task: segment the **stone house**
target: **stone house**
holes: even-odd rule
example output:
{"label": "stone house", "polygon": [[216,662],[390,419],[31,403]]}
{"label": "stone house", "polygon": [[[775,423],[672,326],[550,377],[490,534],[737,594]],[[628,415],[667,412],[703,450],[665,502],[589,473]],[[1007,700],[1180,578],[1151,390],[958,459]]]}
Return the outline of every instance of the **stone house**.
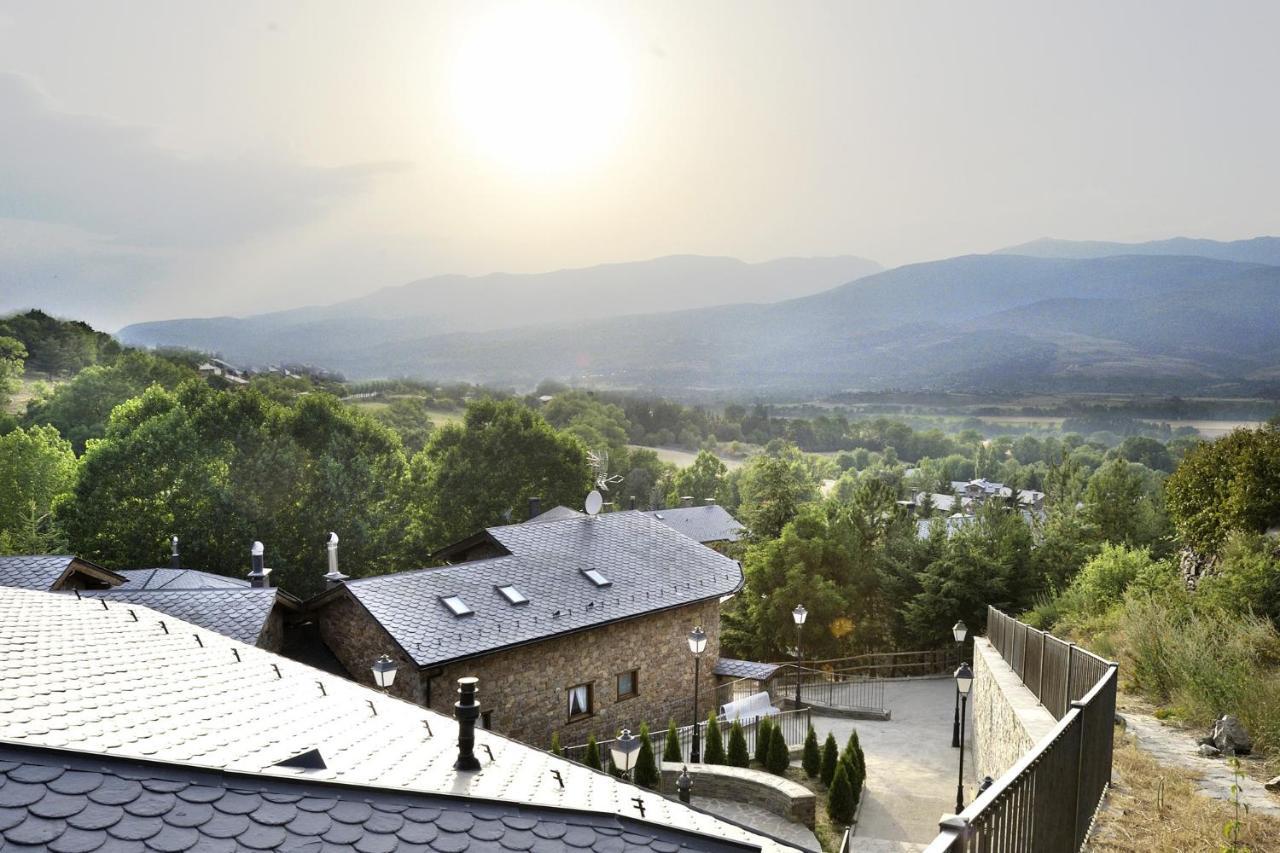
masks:
{"label": "stone house", "polygon": [[372,662],[386,652],[400,667],[391,693],[446,714],[455,700],[453,684],[461,676],[477,676],[484,687],[482,724],[536,746],[549,744],[554,733],[565,746],[585,742],[590,734],[612,738],[622,727],[664,727],[671,717],[686,725],[692,720],[694,661],[686,640],[691,629],[701,625],[708,637],[700,668],[700,717],[714,706],[720,601],[742,587],[741,565],[640,511],[623,511],[591,517],[581,515],[489,528],[436,554],[450,565],[340,582],[307,603],[325,644],[357,679],[370,683]]}

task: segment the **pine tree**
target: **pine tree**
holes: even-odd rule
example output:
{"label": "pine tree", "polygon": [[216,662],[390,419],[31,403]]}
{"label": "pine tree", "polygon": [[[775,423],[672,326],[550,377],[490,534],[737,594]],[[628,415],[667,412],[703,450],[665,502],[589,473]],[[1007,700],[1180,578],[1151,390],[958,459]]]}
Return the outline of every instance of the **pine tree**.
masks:
{"label": "pine tree", "polygon": [[839,763],[845,767],[855,805],[860,798],[861,791],[865,778],[865,757],[862,751],[856,730],[852,731],[844,749],[841,754]]}
{"label": "pine tree", "polygon": [[735,719],[730,729],[728,753],[727,760],[729,765],[736,767],[748,767],[750,763],[750,756],[743,728],[739,720]]}
{"label": "pine tree", "polygon": [[703,752],[703,763],[722,765],[726,763],[726,758],[723,740],[717,717],[713,712],[708,719],[708,724],[705,730],[705,737],[706,741]]}
{"label": "pine tree", "polygon": [[656,790],[659,786],[661,778],[656,764],[655,755],[650,736],[648,725],[642,723],[640,730],[640,748],[633,774],[633,780],[637,785]]}
{"label": "pine tree", "polygon": [[823,745],[820,773],[820,779],[825,787],[830,787],[839,762],[839,750],[833,734],[829,733]]}
{"label": "pine tree", "polygon": [[561,745],[558,732],[554,732],[552,735],[550,747],[550,752],[557,756],[563,756],[564,752]]}
{"label": "pine tree", "polygon": [[769,749],[769,742],[773,729],[773,724],[768,717],[759,718],[757,725],[755,751],[754,757],[756,762],[763,767],[767,764]]}
{"label": "pine tree", "polygon": [[841,761],[837,765],[829,791],[827,806],[828,814],[834,823],[846,826],[852,824],[856,803],[851,784],[848,777],[845,763]]}
{"label": "pine tree", "polygon": [[664,762],[679,762],[683,761],[677,729],[674,719],[669,719],[669,726],[667,731],[663,757]]}
{"label": "pine tree", "polygon": [[600,753],[595,737],[592,734],[588,739],[587,746],[583,762],[587,766],[598,770],[602,769]]}
{"label": "pine tree", "polygon": [[790,755],[788,746],[780,729],[771,729],[769,743],[769,751],[767,758],[766,770],[776,775],[785,775],[790,763]]}
{"label": "pine tree", "polygon": [[816,735],[814,728],[810,724],[803,748],[802,766],[808,778],[816,778],[819,774],[821,767],[821,755]]}

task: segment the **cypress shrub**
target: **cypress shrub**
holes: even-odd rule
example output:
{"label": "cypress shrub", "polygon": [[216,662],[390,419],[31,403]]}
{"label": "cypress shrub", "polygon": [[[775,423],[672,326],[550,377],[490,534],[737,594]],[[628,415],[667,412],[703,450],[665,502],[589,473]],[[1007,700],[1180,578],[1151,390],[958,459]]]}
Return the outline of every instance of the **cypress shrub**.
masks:
{"label": "cypress shrub", "polygon": [[726,763],[726,758],[723,739],[716,715],[713,713],[709,715],[709,720],[706,730],[706,741],[703,754],[703,763],[709,764],[722,765]]}
{"label": "cypress shrub", "polygon": [[599,747],[593,734],[588,738],[587,747],[583,761],[586,766],[599,770],[602,769]]}
{"label": "cypress shrub", "polygon": [[852,823],[856,804],[851,784],[848,777],[845,763],[841,761],[837,765],[828,794],[827,808],[829,817],[837,824],[847,826]]}
{"label": "cypress shrub", "polygon": [[776,775],[785,775],[790,763],[790,757],[789,750],[782,732],[778,729],[772,729],[769,741],[769,750],[766,767],[768,771]]}
{"label": "cypress shrub", "polygon": [[761,717],[757,724],[755,751],[754,757],[756,762],[762,766],[767,764],[769,749],[769,741],[772,734],[773,726],[772,721],[767,717]]}
{"label": "cypress shrub", "polygon": [[816,778],[819,774],[821,767],[821,754],[814,728],[810,724],[804,744],[802,762],[802,766],[808,778]]}
{"label": "cypress shrub", "polygon": [[748,767],[750,763],[750,755],[747,745],[744,730],[739,720],[735,719],[730,729],[728,753],[727,760],[729,765],[736,767]]}
{"label": "cypress shrub", "polygon": [[557,756],[563,756],[564,752],[560,742],[558,732],[553,733],[551,740],[550,752]]}
{"label": "cypress shrub", "polygon": [[641,743],[636,763],[633,772],[633,782],[643,787],[656,790],[659,786],[661,778],[657,766],[648,726],[642,722],[639,739]]}
{"label": "cypress shrub", "polygon": [[839,750],[833,735],[829,733],[823,745],[820,773],[820,779],[824,786],[830,788],[839,762]]}
{"label": "cypress shrub", "polygon": [[682,758],[677,728],[674,719],[670,719],[669,725],[666,735],[666,739],[663,756],[663,762],[682,762]]}

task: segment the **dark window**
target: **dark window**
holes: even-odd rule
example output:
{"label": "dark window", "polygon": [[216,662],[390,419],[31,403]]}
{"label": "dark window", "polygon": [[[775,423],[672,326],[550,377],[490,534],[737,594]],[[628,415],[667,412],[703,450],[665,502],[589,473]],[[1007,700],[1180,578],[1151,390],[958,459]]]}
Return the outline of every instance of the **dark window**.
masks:
{"label": "dark window", "polygon": [[571,721],[591,716],[593,712],[593,691],[591,682],[568,688],[567,695],[568,719]]}
{"label": "dark window", "polygon": [[492,710],[482,711],[481,718],[481,725],[484,730],[492,730]]}
{"label": "dark window", "polygon": [[638,670],[633,669],[617,674],[617,696],[618,700],[633,698],[638,695]]}

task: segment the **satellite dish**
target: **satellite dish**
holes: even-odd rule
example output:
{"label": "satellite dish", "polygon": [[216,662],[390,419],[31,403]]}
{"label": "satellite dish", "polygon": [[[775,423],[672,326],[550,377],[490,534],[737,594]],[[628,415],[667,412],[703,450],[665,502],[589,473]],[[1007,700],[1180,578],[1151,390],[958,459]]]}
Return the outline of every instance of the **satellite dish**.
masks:
{"label": "satellite dish", "polygon": [[592,490],[587,496],[585,502],[585,509],[588,515],[595,516],[599,513],[603,505],[603,498],[600,492],[596,490]]}

